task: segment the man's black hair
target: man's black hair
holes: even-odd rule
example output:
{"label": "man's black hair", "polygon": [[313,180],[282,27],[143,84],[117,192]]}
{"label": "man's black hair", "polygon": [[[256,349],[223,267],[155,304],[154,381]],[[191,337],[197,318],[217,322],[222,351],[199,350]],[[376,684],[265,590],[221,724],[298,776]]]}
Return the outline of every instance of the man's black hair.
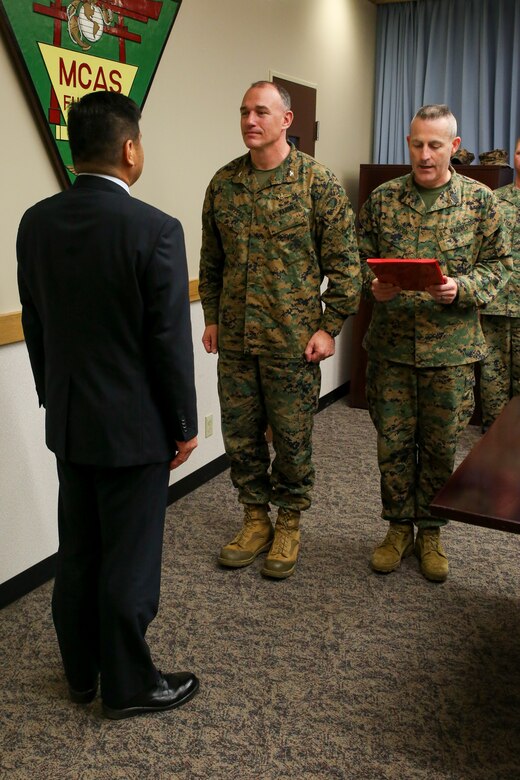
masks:
{"label": "man's black hair", "polygon": [[139,126],[141,115],[140,109],[134,101],[120,93],[105,91],[97,91],[83,96],[79,101],[72,103],[68,111],[68,129],[69,143],[74,163],[95,162],[110,165],[117,165],[120,159],[121,149],[126,140],[131,139],[137,141],[140,133]]}

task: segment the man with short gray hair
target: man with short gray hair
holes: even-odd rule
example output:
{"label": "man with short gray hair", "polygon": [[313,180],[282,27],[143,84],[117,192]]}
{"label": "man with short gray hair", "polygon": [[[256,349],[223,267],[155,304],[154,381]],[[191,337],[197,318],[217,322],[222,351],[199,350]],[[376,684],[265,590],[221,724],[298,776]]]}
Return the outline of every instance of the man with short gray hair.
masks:
{"label": "man with short gray hair", "polygon": [[[510,248],[495,197],[489,188],[456,172],[449,161],[460,145],[455,117],[446,105],[427,105],[418,110],[411,123],[408,139],[412,173],[385,183],[374,190],[360,211],[359,245],[365,295],[374,301],[373,317],[363,344],[368,351],[367,397],[370,414],[378,433],[378,460],[381,477],[382,517],[390,523],[387,535],[371,556],[372,569],[385,574],[399,568],[402,558],[415,551],[426,579],[441,582],[448,577],[448,560],[440,540],[440,528],[446,521],[431,515],[430,502],[452,473],[458,437],[471,418],[473,407],[474,364],[486,354],[486,346],[479,320],[479,310],[492,300],[506,280],[511,267]],[[437,258],[443,281],[418,292],[401,289],[394,280],[379,281],[366,263],[368,258]],[[419,528],[414,546],[414,524]]]}

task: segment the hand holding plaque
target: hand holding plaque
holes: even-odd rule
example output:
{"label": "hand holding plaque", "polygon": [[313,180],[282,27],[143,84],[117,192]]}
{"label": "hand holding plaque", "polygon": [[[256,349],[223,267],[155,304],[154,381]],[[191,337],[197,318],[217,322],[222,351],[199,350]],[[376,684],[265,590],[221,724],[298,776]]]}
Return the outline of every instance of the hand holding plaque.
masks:
{"label": "hand holding plaque", "polygon": [[367,263],[381,282],[394,284],[403,290],[416,291],[423,291],[429,286],[444,283],[444,278],[437,259],[429,258],[407,258],[403,259],[389,258],[368,258]]}

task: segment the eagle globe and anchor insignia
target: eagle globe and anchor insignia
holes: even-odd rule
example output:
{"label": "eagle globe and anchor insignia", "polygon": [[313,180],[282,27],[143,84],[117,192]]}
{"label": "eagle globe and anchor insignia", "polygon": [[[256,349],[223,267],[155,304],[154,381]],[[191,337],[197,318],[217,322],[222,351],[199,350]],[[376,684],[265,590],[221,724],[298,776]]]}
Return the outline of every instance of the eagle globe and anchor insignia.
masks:
{"label": "eagle globe and anchor insignia", "polygon": [[112,24],[114,18],[112,10],[105,5],[97,3],[97,0],[73,0],[67,8],[68,29],[71,40],[76,44],[86,51],[90,49],[92,43],[96,43],[101,37],[104,31],[104,27]]}

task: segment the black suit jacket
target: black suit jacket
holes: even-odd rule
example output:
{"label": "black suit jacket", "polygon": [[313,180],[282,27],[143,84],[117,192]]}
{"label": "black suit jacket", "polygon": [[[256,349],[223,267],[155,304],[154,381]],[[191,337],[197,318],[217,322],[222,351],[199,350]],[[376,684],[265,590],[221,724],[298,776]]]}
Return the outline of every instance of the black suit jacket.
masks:
{"label": "black suit jacket", "polygon": [[175,453],[175,440],[190,440],[197,432],[196,404],[187,269],[182,227],[176,219],[130,196],[119,184],[98,176],[80,175],[70,189],[36,204],[22,217],[17,238],[18,279],[22,310],[22,322],[40,403],[46,408],[46,443],[59,458],[77,463],[116,467],[168,461]]}

